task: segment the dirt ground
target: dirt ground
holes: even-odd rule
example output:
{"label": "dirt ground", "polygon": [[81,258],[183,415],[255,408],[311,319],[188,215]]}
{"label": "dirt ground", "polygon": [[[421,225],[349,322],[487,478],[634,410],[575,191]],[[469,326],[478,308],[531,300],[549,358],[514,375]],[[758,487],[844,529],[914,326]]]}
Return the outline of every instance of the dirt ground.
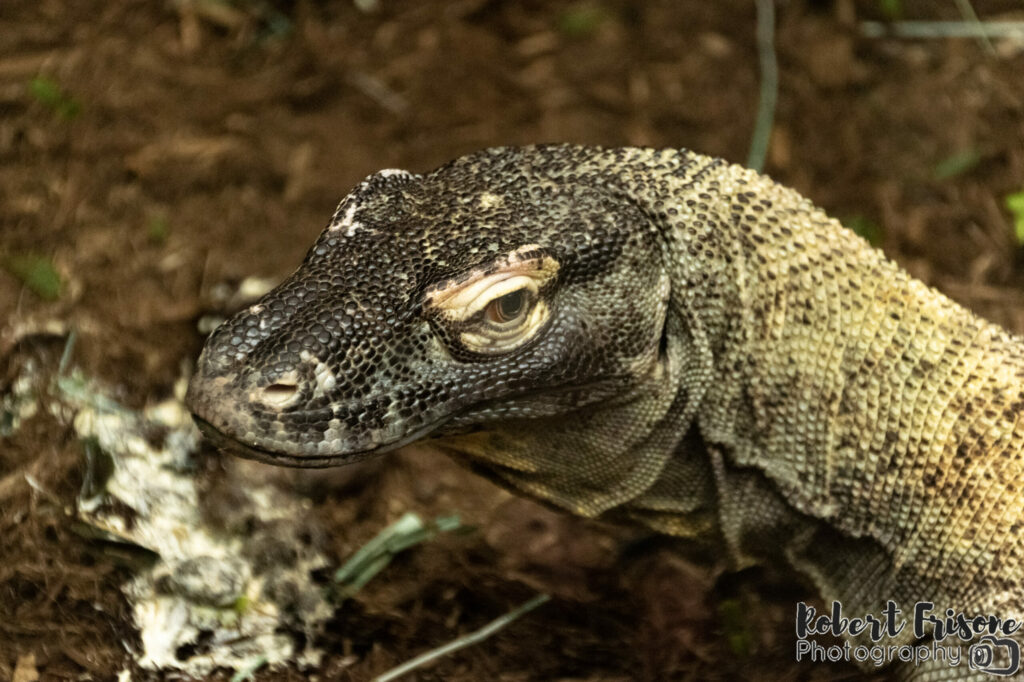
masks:
{"label": "dirt ground", "polygon": [[[729,1],[350,0],[3,0],[0,10],[0,393],[5,396],[28,363],[55,368],[71,328],[79,338],[71,362],[115,388],[117,399],[135,408],[166,398],[203,343],[196,322],[203,314],[231,312],[230,291],[249,275],[280,279],[293,269],[349,187],[380,167],[424,170],[483,146],[551,141],[686,147],[743,162],[752,136],[759,82],[753,1]],[[485,643],[459,652],[417,674],[420,680],[828,679],[858,677],[855,669],[793,663],[793,604],[810,593],[795,577],[762,572],[728,573],[701,551],[625,529],[569,518],[507,495],[436,455],[413,450],[358,473],[288,478],[311,496],[334,560],[340,561],[408,508],[427,516],[457,512],[478,530],[411,549],[335,615],[322,642],[329,653],[316,679],[364,680],[484,624],[543,589],[555,598]],[[1024,331],[1024,260],[1004,198],[1024,189],[1024,43],[865,38],[858,22],[891,18],[961,20],[956,2],[793,0],[777,4],[778,105],[766,170],[869,236],[916,276],[1018,334]],[[0,441],[0,679],[77,679],[112,679],[137,643],[119,587],[131,571],[101,546],[78,535],[70,515],[83,476],[82,447],[69,428],[41,409]],[[973,0],[982,20],[1024,19],[1020,0]],[[298,670],[260,670],[255,679],[308,679]]]}

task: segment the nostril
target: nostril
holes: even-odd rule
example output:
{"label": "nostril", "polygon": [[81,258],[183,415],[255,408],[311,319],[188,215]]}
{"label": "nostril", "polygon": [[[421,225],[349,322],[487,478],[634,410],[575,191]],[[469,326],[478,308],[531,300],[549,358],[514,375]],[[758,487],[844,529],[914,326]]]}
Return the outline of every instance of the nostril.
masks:
{"label": "nostril", "polygon": [[261,392],[261,397],[265,403],[277,406],[285,406],[296,395],[298,388],[297,384],[285,383],[274,383],[263,388]]}

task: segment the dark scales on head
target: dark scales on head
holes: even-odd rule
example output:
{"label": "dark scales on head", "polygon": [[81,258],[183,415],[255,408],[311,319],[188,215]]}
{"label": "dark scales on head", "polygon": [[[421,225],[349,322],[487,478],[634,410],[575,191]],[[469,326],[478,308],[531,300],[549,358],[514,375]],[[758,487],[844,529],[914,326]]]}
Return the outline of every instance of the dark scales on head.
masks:
{"label": "dark scales on head", "polygon": [[[579,178],[580,166],[559,154],[490,151],[452,163],[426,176],[388,170],[371,176],[346,198],[297,271],[274,292],[215,331],[208,342],[189,399],[196,412],[210,427],[237,440],[254,455],[292,465],[338,464],[409,441],[411,436],[475,422],[502,413],[519,418],[551,414],[553,401],[543,397],[532,410],[528,396],[549,389],[618,396],[633,370],[627,365],[649,350],[649,339],[639,339],[616,322],[641,301],[582,294],[608,280],[624,249],[637,252],[622,264],[636,263],[637,291],[644,279],[642,264],[658,253],[658,234],[623,193],[597,192]],[[538,331],[501,353],[485,353],[460,339],[482,325],[509,325],[536,302],[525,287],[494,297],[498,307],[479,306],[474,317],[462,320],[430,308],[426,295],[434,288],[455,287],[477,270],[488,276],[507,268],[510,254],[522,261],[552,260],[558,272],[536,291],[550,314],[535,322]],[[621,229],[623,220],[631,219],[637,229]],[[652,314],[664,302],[651,300]]]}

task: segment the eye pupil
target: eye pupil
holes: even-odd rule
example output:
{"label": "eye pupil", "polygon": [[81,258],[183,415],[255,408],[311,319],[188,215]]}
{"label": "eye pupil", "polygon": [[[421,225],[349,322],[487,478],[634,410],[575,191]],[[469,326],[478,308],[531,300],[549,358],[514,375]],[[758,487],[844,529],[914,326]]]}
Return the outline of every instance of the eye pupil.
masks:
{"label": "eye pupil", "polygon": [[518,290],[505,295],[492,302],[491,307],[492,313],[491,317],[493,321],[500,322],[506,322],[514,319],[522,313],[525,305],[525,295],[522,290]]}

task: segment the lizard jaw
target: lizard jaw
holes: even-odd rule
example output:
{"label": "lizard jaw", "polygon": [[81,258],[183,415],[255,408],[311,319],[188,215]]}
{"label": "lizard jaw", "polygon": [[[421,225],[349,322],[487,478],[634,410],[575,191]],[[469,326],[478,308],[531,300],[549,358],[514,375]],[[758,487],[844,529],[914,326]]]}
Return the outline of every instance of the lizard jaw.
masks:
{"label": "lizard jaw", "polygon": [[198,415],[193,415],[194,420],[204,437],[219,451],[260,462],[273,465],[300,468],[325,468],[356,463],[379,456],[413,443],[428,436],[446,423],[447,418],[420,428],[407,435],[392,442],[376,445],[369,448],[341,453],[318,455],[300,455],[268,449],[255,444],[249,444],[229,435]]}

